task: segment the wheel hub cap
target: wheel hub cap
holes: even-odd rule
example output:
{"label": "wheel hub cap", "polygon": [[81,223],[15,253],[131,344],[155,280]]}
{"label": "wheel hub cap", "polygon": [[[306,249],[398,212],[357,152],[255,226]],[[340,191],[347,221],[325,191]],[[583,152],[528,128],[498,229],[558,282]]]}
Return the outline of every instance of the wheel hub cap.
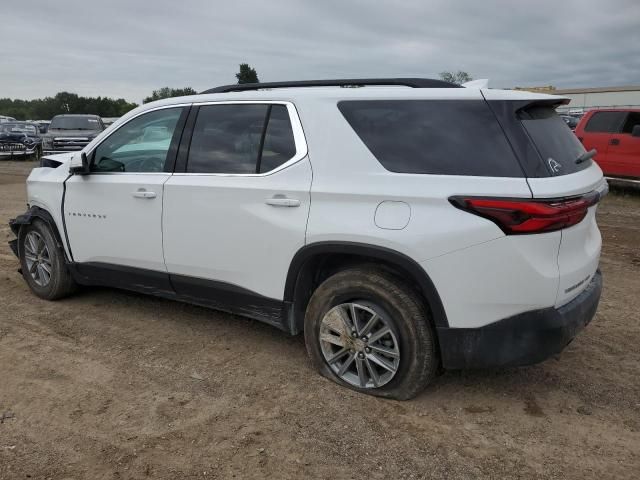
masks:
{"label": "wheel hub cap", "polygon": [[400,357],[399,343],[384,312],[379,308],[363,303],[352,302],[335,306],[322,318],[320,330],[320,344],[323,355],[329,366],[341,379],[352,385],[362,388],[378,388],[389,382],[395,375],[399,367]]}
{"label": "wheel hub cap", "polygon": [[48,248],[42,236],[37,231],[32,231],[26,234],[24,245],[24,252],[25,260],[28,272],[35,283],[39,286],[44,287],[49,284],[52,271],[52,264]]}

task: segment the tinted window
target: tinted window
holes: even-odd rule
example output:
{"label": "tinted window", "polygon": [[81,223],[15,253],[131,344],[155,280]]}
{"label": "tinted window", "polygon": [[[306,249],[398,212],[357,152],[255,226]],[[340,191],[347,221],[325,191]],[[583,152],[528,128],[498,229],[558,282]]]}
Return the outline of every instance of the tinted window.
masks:
{"label": "tinted window", "polygon": [[629,112],[629,113],[625,121],[622,129],[622,133],[631,134],[635,126],[640,125],[640,112]]}
{"label": "tinted window", "polygon": [[340,101],[338,107],[356,133],[386,170],[405,173],[513,177],[522,177],[523,173],[501,129],[485,101],[399,100],[383,100],[379,101]]}
{"label": "tinted window", "polygon": [[211,105],[201,107],[195,124],[189,152],[187,171],[194,173],[255,173],[262,134],[264,127],[268,105]]}
{"label": "tinted window", "polygon": [[618,132],[623,120],[625,113],[623,112],[596,112],[591,116],[586,125],[584,130],[587,132],[594,132],[613,133]]}
{"label": "tinted window", "polygon": [[519,112],[519,116],[526,131],[551,174],[555,176],[573,173],[586,168],[590,165],[591,161],[575,164],[576,159],[586,151],[576,136],[559,116],[551,106],[533,106]]}
{"label": "tinted window", "polygon": [[271,171],[295,156],[295,143],[287,109],[284,105],[270,105],[264,104],[256,105],[234,105],[212,105],[200,107],[191,142],[187,167],[187,172],[196,173],[225,173],[236,174],[261,173]]}
{"label": "tinted window", "polygon": [[52,119],[49,128],[53,129],[72,130],[102,130],[103,126],[97,118],[84,116],[57,116]]}
{"label": "tinted window", "polygon": [[267,172],[273,170],[292,158],[296,152],[295,143],[291,124],[288,112],[286,106],[282,105],[273,105],[270,112],[268,124],[265,134],[264,143],[258,172]]}
{"label": "tinted window", "polygon": [[101,143],[95,150],[93,171],[127,172],[162,172],[177,124],[183,108],[169,108],[155,111],[139,116],[122,126]]}

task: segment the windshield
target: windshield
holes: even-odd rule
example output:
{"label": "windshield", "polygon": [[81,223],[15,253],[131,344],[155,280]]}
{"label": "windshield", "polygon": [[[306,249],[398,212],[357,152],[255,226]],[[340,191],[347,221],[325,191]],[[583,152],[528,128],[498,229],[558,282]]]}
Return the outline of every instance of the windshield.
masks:
{"label": "windshield", "polygon": [[577,172],[590,166],[591,160],[580,163],[575,162],[585,151],[584,147],[562,118],[558,115],[551,106],[532,106],[519,112],[520,120],[552,176],[564,175]]}
{"label": "windshield", "polygon": [[37,130],[35,126],[30,124],[4,123],[0,125],[0,130],[4,133],[24,133],[28,135],[37,135]]}
{"label": "windshield", "polygon": [[101,130],[102,128],[97,118],[82,116],[60,116],[58,117],[54,117],[49,127],[51,129],[76,130]]}

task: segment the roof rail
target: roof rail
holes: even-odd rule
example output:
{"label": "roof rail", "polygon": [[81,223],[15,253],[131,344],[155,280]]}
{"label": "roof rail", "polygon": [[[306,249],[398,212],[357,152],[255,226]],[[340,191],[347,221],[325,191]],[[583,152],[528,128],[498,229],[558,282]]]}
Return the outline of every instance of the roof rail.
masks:
{"label": "roof rail", "polygon": [[459,85],[441,80],[421,78],[384,78],[380,79],[369,78],[365,79],[340,79],[318,80],[293,81],[237,84],[221,86],[206,90],[200,93],[205,94],[264,89],[308,87],[328,86],[349,87],[372,86],[387,86],[392,85],[405,86],[415,88],[460,88]]}

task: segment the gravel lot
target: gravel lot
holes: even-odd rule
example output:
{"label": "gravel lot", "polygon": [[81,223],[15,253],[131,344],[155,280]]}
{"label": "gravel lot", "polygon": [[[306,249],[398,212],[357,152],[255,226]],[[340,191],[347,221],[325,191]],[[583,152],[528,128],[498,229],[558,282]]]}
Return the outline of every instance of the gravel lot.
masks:
{"label": "gravel lot", "polygon": [[291,338],[266,325],[193,306],[110,289],[88,289],[64,301],[45,302],[32,295],[17,271],[18,263],[6,243],[12,236],[6,222],[25,208],[25,178],[30,164],[1,162],[0,173],[0,479],[281,478],[576,478],[639,478],[640,463],[640,196],[608,195],[598,213],[604,240],[602,264],[606,287],[596,319],[559,357],[529,368],[471,372],[450,372],[438,378],[433,386],[412,402],[395,402],[355,394],[325,380],[310,369],[301,337]]}

